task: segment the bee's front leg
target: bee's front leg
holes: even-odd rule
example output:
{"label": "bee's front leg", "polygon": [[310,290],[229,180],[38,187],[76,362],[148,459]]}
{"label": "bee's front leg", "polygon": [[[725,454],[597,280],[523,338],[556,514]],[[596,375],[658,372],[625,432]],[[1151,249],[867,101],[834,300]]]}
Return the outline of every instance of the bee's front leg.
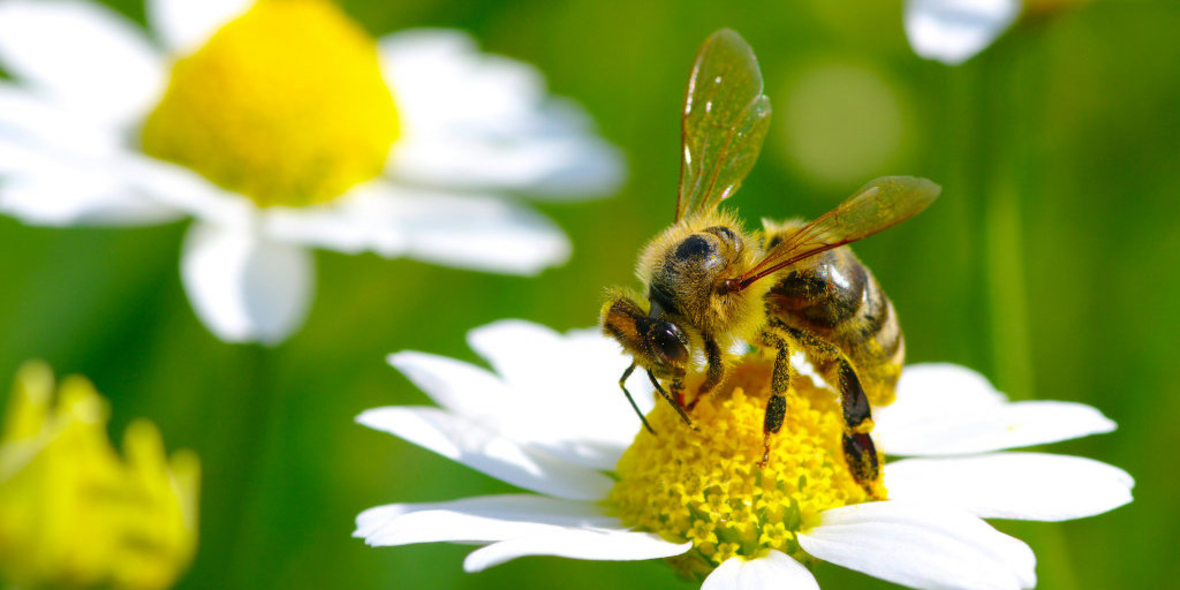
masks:
{"label": "bee's front leg", "polygon": [[646,418],[636,403],[634,399],[626,387],[626,382],[637,366],[636,362],[632,362],[630,366],[623,373],[619,380],[619,385],[630,404],[640,419],[643,425],[654,436],[655,432],[648,422]]}
{"label": "bee's front leg", "polygon": [[662,387],[652,371],[648,369],[647,373],[651,382],[660,395],[676,410],[685,423],[695,430],[696,428],[686,413],[678,399],[682,396],[683,384],[680,376],[674,376],[671,387],[674,393],[670,393]]}
{"label": "bee's front leg", "polygon": [[781,430],[786,412],[786,399],[785,394],[791,384],[792,368],[790,361],[790,345],[788,339],[768,328],[761,336],[764,343],[777,349],[771,381],[771,395],[768,400],[764,418],[764,454],[758,466],[763,467],[769,462],[770,438]]}

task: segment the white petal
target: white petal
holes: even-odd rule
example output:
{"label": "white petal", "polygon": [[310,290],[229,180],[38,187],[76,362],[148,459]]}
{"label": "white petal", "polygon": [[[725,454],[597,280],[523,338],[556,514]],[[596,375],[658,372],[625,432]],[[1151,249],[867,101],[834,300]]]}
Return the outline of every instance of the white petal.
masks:
{"label": "white petal", "polygon": [[470,553],[463,563],[466,572],[477,572],[519,557],[534,555],[555,556],[575,559],[620,561],[654,559],[679,555],[691,548],[691,543],[677,544],[666,541],[652,533],[610,530],[563,529],[533,536],[516,538],[494,543]]}
{"label": "white petal", "polygon": [[546,326],[522,320],[502,320],[470,331],[467,340],[472,349],[489,362],[498,375],[514,386],[526,388],[535,385],[544,384],[547,390],[551,386],[555,371],[537,370],[543,367],[552,367],[551,360],[560,362],[560,358],[538,358],[534,355],[554,353],[559,357],[565,345],[563,336]]}
{"label": "white petal", "polygon": [[146,7],[147,16],[152,28],[160,37],[170,52],[176,55],[185,55],[195,50],[205,43],[212,34],[223,25],[245,12],[252,4],[252,0],[148,0]]}
{"label": "white petal", "polygon": [[404,374],[420,389],[426,393],[439,405],[455,413],[474,418],[491,417],[513,405],[514,392],[493,375],[480,367],[446,357],[413,351],[404,351],[388,355],[387,361]]}
{"label": "white petal", "polygon": [[191,169],[138,154],[129,154],[120,164],[126,179],[144,193],[175,208],[182,210],[211,225],[245,231],[253,231],[258,223],[259,211],[252,201],[245,196],[222,189]]}
{"label": "white petal", "polygon": [[479,422],[434,408],[418,407],[387,407],[368,410],[356,418],[358,422],[371,428],[390,433],[493,477],[525,489],[562,498],[578,500],[599,500],[605,498],[613,485],[612,480],[604,474],[557,459],[539,450],[530,448],[510,439]]}
{"label": "white petal", "polygon": [[531,66],[507,58],[481,54],[470,37],[457,31],[419,30],[395,34],[379,41],[383,70],[396,98],[404,123],[403,136],[391,156],[388,168],[393,176],[440,187],[510,189],[554,196],[570,197],[610,193],[617,189],[625,174],[619,151],[595,135],[589,117],[572,102],[548,98],[542,75]]}
{"label": "white petal", "polygon": [[933,504],[946,504],[961,508],[983,518],[995,518],[1058,521],[1097,515],[1129,503],[1134,482],[1130,475],[1114,466],[1087,458],[1039,453],[999,453],[967,457],[909,459],[890,463],[885,466],[885,482],[890,498]]}
{"label": "white petal", "polygon": [[700,590],[819,590],[818,582],[808,569],[796,560],[777,550],[772,550],[765,556],[750,560],[739,557],[732,557],[724,562],[707,576]]}
{"label": "white petal", "polygon": [[[515,414],[521,418],[510,424],[515,435],[570,461],[598,469],[611,470],[642,426],[618,386],[618,379],[630,362],[621,354],[619,345],[603,336],[598,329],[580,330],[563,335],[543,326],[520,320],[503,320],[471,331],[467,339],[474,350],[489,361],[508,387],[517,392],[518,404]],[[628,388],[641,410],[650,411],[654,404],[653,389],[642,372],[628,382]],[[548,421],[537,416],[557,417]]]}
{"label": "white petal", "polygon": [[[62,226],[80,225],[129,226],[157,224],[177,219],[180,213],[174,209],[147,197],[108,171],[78,167],[62,166],[55,170],[15,175],[0,181],[0,213],[7,214],[33,225]],[[6,147],[0,140],[0,158],[4,158]]]}
{"label": "white petal", "polygon": [[196,313],[207,327],[221,339],[231,342],[247,342],[258,341],[271,344],[279,343],[300,327],[306,318],[312,297],[314,280],[314,267],[310,253],[300,248],[268,242],[250,232],[233,229],[224,229],[197,223],[190,229],[184,243],[181,266],[183,284]]}
{"label": "white petal", "polygon": [[565,235],[553,222],[536,212],[498,198],[437,194],[410,196],[389,202],[392,208],[389,214],[395,216],[405,230],[407,238],[406,255],[425,261],[469,269],[513,274],[534,275],[547,267],[564,263],[570,256],[570,245]]}
{"label": "white petal", "polygon": [[1035,587],[1035,557],[1026,543],[997,531],[979,518],[965,512],[898,501],[887,501],[854,505],[825,511],[820,525],[797,537],[802,548],[814,557],[898,584],[925,589],[1018,590]]}
{"label": "white petal", "polygon": [[989,45],[1013,23],[1020,11],[1020,0],[907,0],[905,8],[904,27],[911,46],[919,56],[940,61],[949,65],[957,65],[971,58]]}
{"label": "white petal", "polygon": [[65,104],[118,126],[129,124],[143,115],[162,92],[166,74],[161,58],[150,45],[142,31],[122,17],[96,3],[66,0],[39,1],[11,0],[0,4],[0,61],[9,71]]}
{"label": "white petal", "polygon": [[264,231],[275,239],[354,254],[369,250],[386,257],[394,257],[406,254],[409,231],[406,226],[411,220],[402,217],[402,202],[418,194],[381,182],[370,182],[355,188],[332,202],[317,206],[291,208],[274,206],[264,213]]}
{"label": "white petal", "polygon": [[591,137],[521,138],[505,146],[493,138],[452,136],[422,137],[407,136],[391,157],[388,172],[393,178],[423,185],[471,190],[494,189],[527,192],[537,196],[570,198],[580,196],[609,194],[616,191],[624,179],[624,168],[620,152],[607,142]]}
{"label": "white petal", "polygon": [[373,182],[357,188],[340,200],[324,206],[296,211],[282,208],[267,212],[264,228],[267,234],[283,241],[326,247],[349,253],[371,250],[385,257],[406,256],[449,266],[502,273],[532,275],[547,267],[565,262],[569,258],[570,244],[564,234],[549,219],[530,209],[496,197],[442,193],[396,186],[385,182]]}
{"label": "white petal", "polygon": [[874,437],[879,449],[890,455],[943,455],[978,453],[1061,441],[1114,430],[1116,425],[1094,408],[1080,403],[1047,401],[1006,402],[1004,396],[996,391],[978,373],[952,365],[916,365],[905,368],[897,389],[897,399],[892,405],[876,409]]}
{"label": "white petal", "polygon": [[[618,352],[617,347],[595,331],[564,336],[542,326],[519,320],[505,320],[471,331],[469,340],[475,350],[491,360],[499,376],[470,364],[440,356],[410,351],[389,355],[388,360],[444,408],[478,421],[516,441],[544,450],[556,457],[598,470],[612,470],[641,425],[617,387],[617,379],[628,363]],[[652,390],[646,379],[637,378],[628,386],[642,408],[649,411],[653,404]]]}
{"label": "white petal", "polygon": [[539,534],[569,528],[594,529],[625,529],[617,518],[607,516],[603,507],[597,503],[574,501],[529,494],[513,494],[467,498],[449,502],[422,504],[393,504],[369,509],[357,516],[357,529],[352,536],[365,538],[369,546],[391,546],[429,542],[483,543]]}
{"label": "white petal", "polygon": [[122,137],[117,131],[86,115],[22,88],[0,81],[0,138],[39,152],[52,152],[62,157],[93,158],[97,159],[106,158],[124,150]]}

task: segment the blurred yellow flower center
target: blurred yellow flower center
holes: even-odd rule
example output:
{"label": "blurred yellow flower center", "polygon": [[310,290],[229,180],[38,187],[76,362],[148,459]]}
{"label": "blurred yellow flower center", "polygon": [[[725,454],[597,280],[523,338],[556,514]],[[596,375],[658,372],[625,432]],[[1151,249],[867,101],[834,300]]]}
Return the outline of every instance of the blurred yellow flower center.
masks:
{"label": "blurred yellow flower center", "polygon": [[[660,402],[648,418],[658,435],[642,430],[617,465],[618,480],[609,497],[626,524],[658,533],[668,539],[693,542],[692,550],[669,560],[687,575],[700,578],[731,556],[755,557],[772,548],[806,561],[811,559],[799,548],[795,534],[817,525],[822,510],[869,501],[868,493],[852,477],[840,448],[843,425],[835,393],[813,386],[808,378],[797,378],[788,394],[785,425],[772,441],[770,459],[764,468],[757,465],[763,454],[763,421],[772,364],[756,352],[742,360],[734,369],[729,384],[700,401],[691,414],[698,431],[687,427],[668,404]],[[874,482],[873,496],[885,498],[884,485]]]}
{"label": "blurred yellow flower center", "polygon": [[123,445],[126,460],[119,457],[111,446],[106,430],[108,406],[88,381],[78,376],[65,379],[55,397],[52,372],[42,363],[28,363],[20,370],[0,434],[0,578],[17,587],[107,587],[149,590],[171,588],[192,559],[196,547],[199,464],[194,453],[182,451],[167,459],[158,430],[146,421],[133,422],[126,430]]}
{"label": "blurred yellow flower center", "polygon": [[329,201],[380,173],[400,129],[392,94],[382,76],[375,42],[335,6],[324,0],[261,0],[248,11],[216,32],[202,48],[176,62],[164,97],[143,124],[141,137],[144,153],[191,168],[222,187],[246,195],[262,207],[309,205]]}

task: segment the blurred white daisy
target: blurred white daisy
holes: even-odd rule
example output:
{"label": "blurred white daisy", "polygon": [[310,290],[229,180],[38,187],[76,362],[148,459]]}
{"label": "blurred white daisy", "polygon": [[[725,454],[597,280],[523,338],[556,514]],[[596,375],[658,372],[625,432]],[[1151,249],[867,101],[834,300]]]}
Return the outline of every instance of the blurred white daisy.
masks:
{"label": "blurred white daisy", "polygon": [[463,567],[472,573],[526,555],[550,555],[593,560],[666,559],[685,574],[704,580],[704,588],[817,588],[810,566],[823,560],[913,588],[1029,588],[1035,585],[1035,556],[1026,544],[991,527],[982,518],[1064,520],[1100,514],[1131,501],[1132,478],[1120,469],[1086,458],[1038,453],[996,451],[1112,431],[1116,426],[1095,409],[1078,403],[1038,401],[1010,402],[978,374],[956,365],[917,365],[906,368],[894,404],[879,410],[874,438],[885,454],[916,456],[887,463],[875,494],[889,499],[872,502],[848,472],[839,443],[842,425],[835,394],[810,378],[796,378],[789,397],[787,424],[776,438],[768,466],[757,467],[762,451],[762,418],[770,371],[768,361],[755,353],[738,363],[728,386],[704,399],[692,411],[698,430],[686,428],[665,402],[652,407],[651,388],[638,378],[629,384],[659,435],[640,430],[640,423],[618,389],[617,379],[628,363],[614,343],[590,329],[563,334],[523,321],[503,321],[470,332],[469,343],[494,370],[419,352],[394,353],[389,360],[441,406],[368,409],[357,418],[361,424],[390,433],[530,492],[425,504],[390,504],[360,513],[354,535],[377,547],[427,542],[474,543],[484,545],[467,556]]}
{"label": "blurred white daisy", "polygon": [[215,334],[228,341],[280,342],[304,322],[315,286],[311,247],[412,257],[430,262],[495,272],[531,274],[566,260],[571,247],[559,227],[532,209],[501,197],[507,192],[570,198],[610,193],[624,175],[619,152],[592,132],[590,120],[577,105],[547,95],[541,75],[529,65],[481,53],[464,33],[436,30],[409,31],[374,40],[328,0],[148,0],[151,37],[111,10],[80,0],[0,0],[0,63],[18,82],[0,81],[0,211],[35,225],[139,225],[195,217],[182,249],[181,278],[196,313]]}
{"label": "blurred white daisy", "polygon": [[904,11],[904,28],[912,48],[921,57],[940,61],[948,65],[958,65],[968,60],[987,47],[1014,23],[1021,11],[1021,0],[906,0]]}

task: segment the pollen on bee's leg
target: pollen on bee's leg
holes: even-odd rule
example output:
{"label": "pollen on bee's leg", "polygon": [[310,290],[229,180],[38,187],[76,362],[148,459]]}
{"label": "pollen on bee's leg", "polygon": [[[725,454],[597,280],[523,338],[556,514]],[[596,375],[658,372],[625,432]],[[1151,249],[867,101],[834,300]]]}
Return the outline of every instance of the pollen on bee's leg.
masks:
{"label": "pollen on bee's leg", "polygon": [[775,548],[805,562],[811,561],[796,542],[796,535],[817,525],[822,510],[886,497],[879,477],[866,486],[857,478],[861,464],[850,464],[845,457],[843,416],[838,397],[832,390],[816,388],[807,378],[797,379],[783,396],[770,396],[773,360],[756,351],[738,362],[724,385],[696,401],[693,417],[697,430],[678,427],[679,416],[668,404],[658,404],[647,418],[662,436],[640,432],[617,466],[618,479],[609,498],[625,523],[676,541],[692,541],[692,550],[669,561],[686,576],[700,579],[726,559],[736,555],[751,558]]}

